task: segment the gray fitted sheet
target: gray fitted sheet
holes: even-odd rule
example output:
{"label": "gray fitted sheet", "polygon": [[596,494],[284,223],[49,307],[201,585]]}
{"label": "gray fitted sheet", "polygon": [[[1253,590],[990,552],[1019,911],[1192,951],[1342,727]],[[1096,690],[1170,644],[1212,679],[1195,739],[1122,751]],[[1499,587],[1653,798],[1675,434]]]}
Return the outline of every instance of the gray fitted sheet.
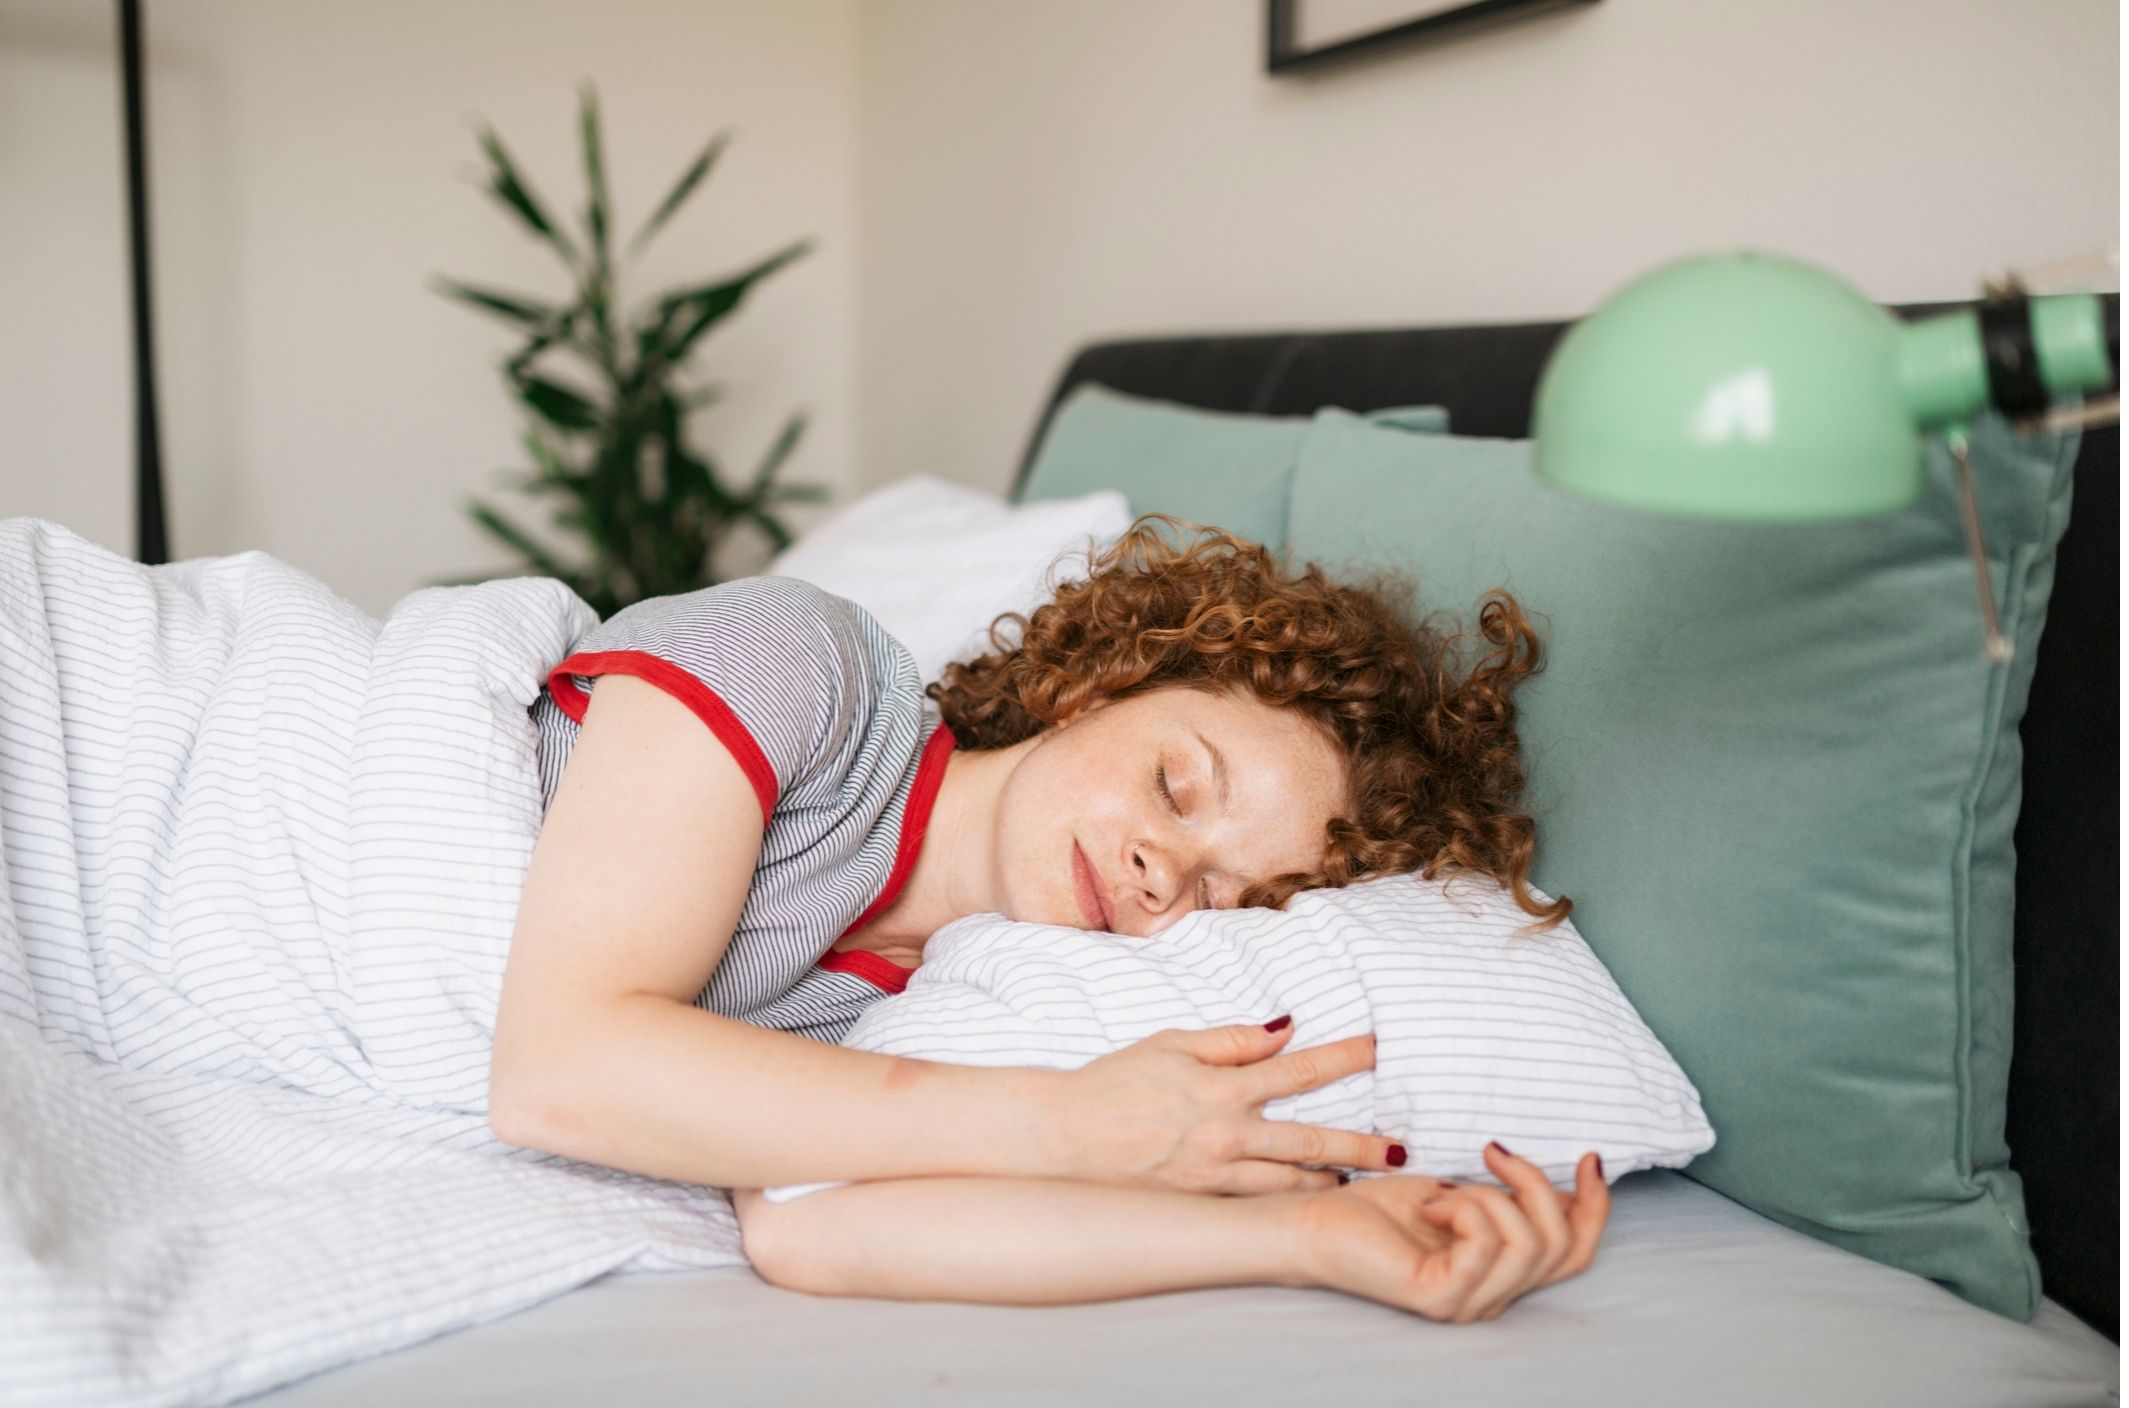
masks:
{"label": "gray fitted sheet", "polygon": [[2083,1408],[2119,1402],[2119,1348],[2051,1299],[2024,1325],[1972,1306],[1932,1283],[1791,1231],[1670,1170],[1652,1170],[1619,1180],[1605,1245],[1589,1273],[1523,1298],[1493,1323],[1450,1327],[1338,1292],[1257,1286],[1183,1292],[1077,1306],[1024,1307],[817,1297],[770,1287],[744,1267],[683,1274],[611,1276],[529,1310],[246,1400],[260,1408],[592,1404],[655,1408],[750,1404],[829,1404],[1190,1405],[1230,1408],[1448,1404],[1487,1408],[1533,1405],[1911,1405],[1915,1408]]}

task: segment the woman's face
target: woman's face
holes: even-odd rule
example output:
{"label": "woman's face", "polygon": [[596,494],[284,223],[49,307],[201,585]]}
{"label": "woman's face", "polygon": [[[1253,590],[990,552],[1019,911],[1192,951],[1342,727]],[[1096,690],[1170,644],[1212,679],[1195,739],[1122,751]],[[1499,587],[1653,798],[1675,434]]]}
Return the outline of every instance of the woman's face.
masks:
{"label": "woman's face", "polygon": [[[1305,717],[1238,692],[1215,694],[1173,686],[1118,700],[1101,699],[1038,737],[1006,779],[999,795],[995,887],[1009,918],[1147,936],[1198,907],[1232,908],[1248,886],[1281,873],[1314,870],[1323,857],[1328,823],[1343,809],[1345,783],[1341,755],[1330,739]],[[1075,846],[1083,854],[1107,917],[1099,926],[1086,915],[1075,886]]]}

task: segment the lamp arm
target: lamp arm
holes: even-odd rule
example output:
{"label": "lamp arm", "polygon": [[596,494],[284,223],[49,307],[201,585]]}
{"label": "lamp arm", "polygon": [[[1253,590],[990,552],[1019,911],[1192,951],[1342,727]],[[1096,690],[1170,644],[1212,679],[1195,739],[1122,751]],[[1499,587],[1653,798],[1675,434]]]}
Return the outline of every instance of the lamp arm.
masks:
{"label": "lamp arm", "polygon": [[2102,390],[2114,382],[2119,332],[2111,333],[2100,298],[2090,292],[2032,297],[2014,286],[1996,286],[1979,307],[1905,325],[1896,333],[1895,376],[1916,425],[1928,431],[1967,421],[1989,407],[2016,419],[2047,414],[2050,400]]}

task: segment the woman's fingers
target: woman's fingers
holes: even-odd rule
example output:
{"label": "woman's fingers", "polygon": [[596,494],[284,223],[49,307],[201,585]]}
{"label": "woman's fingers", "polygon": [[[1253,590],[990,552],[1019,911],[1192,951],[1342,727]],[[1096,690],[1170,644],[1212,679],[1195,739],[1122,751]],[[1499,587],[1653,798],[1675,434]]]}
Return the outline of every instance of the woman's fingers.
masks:
{"label": "woman's fingers", "polygon": [[1591,1265],[1608,1220],[1611,1203],[1609,1187],[1602,1174],[1600,1160],[1593,1154],[1585,1157],[1578,1169],[1576,1194],[1565,1215],[1571,1230],[1571,1244],[1569,1252],[1543,1284],[1549,1284],[1580,1273]]}
{"label": "woman's fingers", "polygon": [[1507,1153],[1498,1143],[1490,1143],[1483,1154],[1489,1168],[1516,1193],[1516,1201],[1540,1238],[1541,1251],[1527,1285],[1518,1289],[1515,1294],[1550,1283],[1554,1270],[1572,1251],[1575,1237],[1568,1223],[1561,1196],[1541,1170],[1527,1160]]}
{"label": "woman's fingers", "polygon": [[1470,1190],[1459,1190],[1459,1195],[1445,1196],[1420,1208],[1421,1217],[1449,1232],[1455,1238],[1448,1253],[1447,1278],[1436,1294],[1435,1306],[1441,1313],[1430,1317],[1462,1324],[1463,1310],[1496,1262],[1502,1245],[1497,1224],[1477,1200],[1460,1195]]}
{"label": "woman's fingers", "polygon": [[[1261,1117],[1252,1124],[1242,1153],[1250,1157],[1293,1164],[1310,1164],[1393,1171],[1404,1164],[1403,1145],[1391,1138]],[[1265,1059],[1239,1071],[1251,1111],[1273,1099],[1308,1091],[1373,1067],[1376,1041],[1370,1033]]]}
{"label": "woman's fingers", "polygon": [[1594,1155],[1586,1156],[1577,1168],[1577,1191],[1571,1200],[1552,1187],[1533,1164],[1489,1147],[1486,1157],[1490,1167],[1515,1190],[1515,1195],[1478,1185],[1446,1192],[1420,1208],[1429,1221],[1441,1226],[1464,1226],[1453,1219],[1465,1202],[1480,1208],[1496,1229],[1498,1252],[1455,1310],[1452,1323],[1494,1320],[1521,1295],[1584,1271],[1592,1262],[1610,1210],[1609,1190]]}
{"label": "woman's fingers", "polygon": [[1328,1189],[1340,1186],[1340,1177],[1335,1171],[1298,1168],[1286,1163],[1244,1157],[1226,1165],[1227,1185],[1214,1191],[1222,1194],[1251,1195]]}
{"label": "woman's fingers", "polygon": [[1513,1300],[1528,1285],[1544,1246],[1528,1219],[1507,1192],[1487,1186],[1472,1186],[1443,1196],[1472,1203],[1493,1223],[1499,1245],[1488,1269],[1458,1307],[1453,1322],[1469,1324]]}
{"label": "woman's fingers", "polygon": [[1394,1172],[1403,1167],[1406,1157],[1402,1143],[1382,1136],[1362,1134],[1345,1130],[1258,1118],[1253,1122],[1243,1152],[1245,1156],[1281,1162]]}
{"label": "woman's fingers", "polygon": [[1456,1240],[1449,1260],[1453,1269],[1461,1266],[1460,1258],[1475,1247],[1486,1249],[1482,1258],[1474,1258],[1475,1273],[1467,1277],[1456,1277],[1457,1290],[1445,1297],[1435,1318],[1458,1325],[1476,1322],[1497,1302],[1496,1288],[1501,1282],[1500,1262],[1510,1251],[1498,1212],[1470,1186],[1421,1205],[1419,1212],[1423,1220],[1449,1231]]}
{"label": "woman's fingers", "polygon": [[[1589,1214],[1582,1214],[1586,1229],[1578,1233],[1563,1205],[1563,1197],[1533,1163],[1506,1152],[1497,1144],[1489,1144],[1483,1155],[1489,1170],[1507,1186],[1506,1191],[1479,1185],[1446,1193],[1443,1199],[1473,1202],[1492,1222],[1499,1236],[1499,1249],[1491,1265],[1452,1314],[1453,1323],[1491,1320],[1522,1295],[1572,1272],[1562,1270],[1583,1246]],[[1440,1201],[1428,1205],[1429,1220],[1441,1224]],[[1593,1169],[1585,1159],[1584,1188]]]}
{"label": "woman's fingers", "polygon": [[1372,1067],[1375,1061],[1375,1038],[1371,1033],[1285,1053],[1241,1068],[1248,1085],[1252,1109],[1275,1098],[1302,1093]]}

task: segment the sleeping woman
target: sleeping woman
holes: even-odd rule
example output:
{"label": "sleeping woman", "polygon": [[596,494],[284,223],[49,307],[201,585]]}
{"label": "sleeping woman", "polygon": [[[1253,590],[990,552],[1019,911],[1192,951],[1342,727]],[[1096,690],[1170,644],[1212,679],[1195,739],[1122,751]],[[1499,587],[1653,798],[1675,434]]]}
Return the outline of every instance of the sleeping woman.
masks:
{"label": "sleeping woman", "polygon": [[[1496,1144],[1483,1157],[1503,1187],[1451,1185],[1418,1171],[1351,1182],[1337,1170],[1400,1171],[1406,1151],[1378,1135],[1262,1119],[1261,1106],[1371,1067],[1372,1037],[1305,1046],[1288,1022],[1161,1032],[1071,1070],[974,1066],[886,1056],[833,1044],[869,1003],[902,989],[934,931],[971,913],[1151,936],[1197,907],[1282,907],[1295,891],[1394,872],[1487,874],[1549,926],[1572,910],[1526,894],[1535,824],[1513,805],[1523,786],[1510,693],[1537,665],[1536,638],[1511,601],[1487,603],[1480,628],[1495,650],[1460,680],[1448,668],[1453,640],[1400,618],[1387,586],[1286,575],[1266,549],[1211,529],[1169,538],[1150,514],[1024,621],[1021,636],[922,685],[909,652],[848,601],[791,578],[759,577],[629,606],[579,640],[534,705],[545,803],[502,980],[487,1091],[490,1124],[503,1141],[653,1176],[733,1189],[749,1261],[770,1283],[821,1294],[1038,1304],[1248,1283],[1327,1286],[1453,1324],[1492,1319],[1517,1298],[1590,1266],[1611,1206],[1601,1165],[1585,1155],[1570,1194]],[[812,1180],[852,1181],[789,1203],[768,1203],[758,1189]]]}

